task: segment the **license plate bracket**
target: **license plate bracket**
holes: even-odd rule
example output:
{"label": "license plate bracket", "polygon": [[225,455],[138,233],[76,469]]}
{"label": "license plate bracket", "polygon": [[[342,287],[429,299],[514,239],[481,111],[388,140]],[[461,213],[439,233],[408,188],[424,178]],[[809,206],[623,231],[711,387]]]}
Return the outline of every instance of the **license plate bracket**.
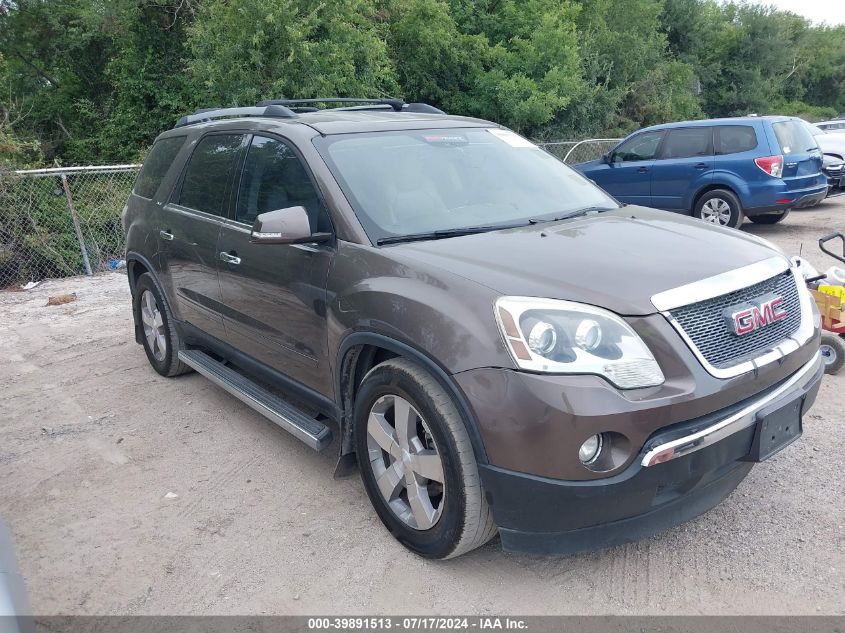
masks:
{"label": "license plate bracket", "polygon": [[802,396],[786,402],[782,401],[760,410],[756,415],[756,427],[750,453],[747,457],[748,461],[761,462],[771,457],[796,440],[803,433],[801,415],[804,397]]}

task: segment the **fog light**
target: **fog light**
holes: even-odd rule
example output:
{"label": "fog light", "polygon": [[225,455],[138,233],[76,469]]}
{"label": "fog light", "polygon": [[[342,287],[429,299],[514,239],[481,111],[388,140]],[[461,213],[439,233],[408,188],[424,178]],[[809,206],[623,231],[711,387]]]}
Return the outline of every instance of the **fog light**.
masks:
{"label": "fog light", "polygon": [[579,459],[584,464],[591,464],[597,459],[601,451],[603,444],[603,438],[600,433],[589,438],[583,443],[579,449]]}

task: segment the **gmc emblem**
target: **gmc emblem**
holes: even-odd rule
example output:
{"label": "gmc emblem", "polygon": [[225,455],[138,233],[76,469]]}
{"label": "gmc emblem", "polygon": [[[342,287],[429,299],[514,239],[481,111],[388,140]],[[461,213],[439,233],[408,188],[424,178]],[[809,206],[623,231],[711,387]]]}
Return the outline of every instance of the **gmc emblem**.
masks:
{"label": "gmc emblem", "polygon": [[723,313],[729,328],[735,335],[740,336],[750,333],[772,324],[787,317],[789,312],[783,307],[784,298],[780,296],[770,294],[748,303],[727,307]]}

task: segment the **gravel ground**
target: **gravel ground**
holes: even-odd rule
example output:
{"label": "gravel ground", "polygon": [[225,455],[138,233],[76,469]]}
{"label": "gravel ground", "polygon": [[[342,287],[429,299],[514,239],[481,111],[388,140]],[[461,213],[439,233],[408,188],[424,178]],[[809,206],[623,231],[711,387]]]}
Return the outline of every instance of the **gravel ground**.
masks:
{"label": "gravel ground", "polygon": [[[0,514],[12,531],[35,612],[42,614],[259,614],[370,613],[621,614],[845,614],[845,435],[842,431],[845,374],[825,379],[801,441],[757,468],[724,503],[700,518],[643,542],[573,557],[543,558],[504,554],[497,541],[449,563],[422,560],[404,550],[379,524],[358,479],[332,480],[335,450],[315,453],[200,376],[165,379],[154,373],[133,338],[126,280],[121,274],[47,282],[28,292],[0,292],[0,380],[4,386],[0,416]],[[805,257],[822,270],[834,262],[817,251],[816,238],[831,229],[845,229],[845,197],[812,210],[794,212],[782,225],[763,227],[746,224],[745,229],[769,238],[792,255],[803,245]],[[76,292],[73,303],[46,307],[48,295]]]}

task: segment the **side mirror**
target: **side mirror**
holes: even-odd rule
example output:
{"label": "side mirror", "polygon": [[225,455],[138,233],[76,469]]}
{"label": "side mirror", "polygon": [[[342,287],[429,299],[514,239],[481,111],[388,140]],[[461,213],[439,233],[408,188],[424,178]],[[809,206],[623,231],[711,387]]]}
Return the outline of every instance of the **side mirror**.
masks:
{"label": "side mirror", "polygon": [[612,160],[611,159],[611,153],[606,153],[601,156],[601,158],[602,162],[606,164],[611,164]]}
{"label": "side mirror", "polygon": [[252,229],[250,242],[260,244],[291,244],[320,242],[327,241],[332,236],[328,233],[312,233],[308,214],[303,206],[295,206],[271,211],[258,215]]}

